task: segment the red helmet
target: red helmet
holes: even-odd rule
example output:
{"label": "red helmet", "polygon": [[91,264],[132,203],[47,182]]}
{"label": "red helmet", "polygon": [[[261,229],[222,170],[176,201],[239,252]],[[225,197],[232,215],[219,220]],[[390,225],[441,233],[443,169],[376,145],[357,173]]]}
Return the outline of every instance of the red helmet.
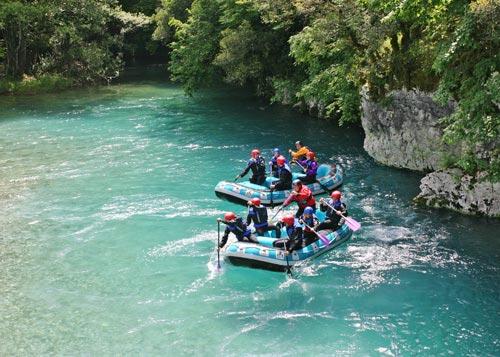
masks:
{"label": "red helmet", "polygon": [[285,226],[291,226],[293,225],[295,221],[295,217],[292,215],[287,215],[283,217],[282,217],[281,221],[287,225]]}
{"label": "red helmet", "polygon": [[254,205],[256,206],[260,206],[261,202],[261,200],[260,199],[256,197],[257,198],[253,198],[248,202],[250,202]]}
{"label": "red helmet", "polygon": [[281,154],[276,160],[277,164],[281,166],[285,164],[286,161],[285,156],[284,158]]}
{"label": "red helmet", "polygon": [[227,212],[226,214],[225,212],[224,219],[226,221],[232,221],[236,219],[236,217],[235,213],[231,212]]}
{"label": "red helmet", "polygon": [[313,160],[315,157],[315,153],[313,151],[309,151],[306,155],[308,159]]}
{"label": "red helmet", "polygon": [[255,158],[260,155],[260,151],[258,149],[254,149],[251,151],[251,155],[254,159]]}
{"label": "red helmet", "polygon": [[342,196],[340,191],[335,191],[331,193],[331,198],[335,199],[340,200],[341,196]]}

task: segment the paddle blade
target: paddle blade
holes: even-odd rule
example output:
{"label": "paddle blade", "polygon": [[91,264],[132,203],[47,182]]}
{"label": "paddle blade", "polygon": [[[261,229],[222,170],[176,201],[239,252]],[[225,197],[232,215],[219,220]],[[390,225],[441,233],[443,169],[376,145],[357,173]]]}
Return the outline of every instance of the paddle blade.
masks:
{"label": "paddle blade", "polygon": [[350,229],[354,232],[360,229],[361,228],[361,224],[352,218],[350,217],[346,217],[346,223]]}
{"label": "paddle blade", "polygon": [[330,241],[323,235],[318,233],[318,236],[323,243],[328,246],[330,243]]}

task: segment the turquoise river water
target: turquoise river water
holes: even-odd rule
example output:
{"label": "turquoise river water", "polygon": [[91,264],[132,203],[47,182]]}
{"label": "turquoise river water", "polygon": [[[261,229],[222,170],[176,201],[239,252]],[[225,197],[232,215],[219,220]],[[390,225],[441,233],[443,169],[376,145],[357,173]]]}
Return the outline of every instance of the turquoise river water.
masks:
{"label": "turquoise river water", "polygon": [[[219,90],[188,98],[178,86],[159,82],[134,80],[99,89],[69,91],[62,94],[0,99],[0,355],[222,355],[233,356],[252,355],[315,356],[500,355],[500,282],[499,278],[500,228],[498,221],[415,207],[410,200],[418,193],[420,174],[379,166],[363,150],[363,132],[357,128],[339,128],[332,123],[312,119],[285,108],[269,106],[241,91]],[[321,161],[342,161],[347,171],[343,191],[352,216],[364,225],[347,244],[297,269],[293,279],[283,274],[225,265],[220,273],[213,270],[218,217],[230,209],[244,216],[246,208],[217,198],[213,190],[218,180],[231,179],[242,170],[251,149],[259,146],[267,158],[275,145],[287,150],[299,138],[315,149]]]}

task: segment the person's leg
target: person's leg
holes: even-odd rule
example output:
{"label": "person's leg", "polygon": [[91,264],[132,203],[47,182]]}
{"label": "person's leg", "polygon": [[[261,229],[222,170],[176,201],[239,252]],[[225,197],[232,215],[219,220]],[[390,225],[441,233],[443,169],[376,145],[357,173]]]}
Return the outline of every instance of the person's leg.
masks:
{"label": "person's leg", "polygon": [[300,181],[304,184],[310,184],[316,182],[316,177],[314,176],[307,176],[300,178]]}
{"label": "person's leg", "polygon": [[331,221],[330,219],[326,219],[318,225],[315,229],[317,231],[323,230],[326,229],[335,229],[337,225],[336,223]]}

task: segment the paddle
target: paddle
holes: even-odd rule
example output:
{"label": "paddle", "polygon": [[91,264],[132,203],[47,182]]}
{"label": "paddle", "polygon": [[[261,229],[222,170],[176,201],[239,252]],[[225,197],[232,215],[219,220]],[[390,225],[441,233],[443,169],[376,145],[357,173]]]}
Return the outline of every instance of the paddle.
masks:
{"label": "paddle", "polygon": [[315,230],[304,222],[303,223],[303,224],[319,237],[323,243],[327,246],[330,244],[330,241],[324,236],[320,234]]}
{"label": "paddle", "polygon": [[239,175],[237,175],[233,182],[235,182],[240,178],[242,177]]}
{"label": "paddle", "polygon": [[272,217],[270,220],[271,221],[275,220],[274,219],[278,214],[284,207],[285,206],[281,205],[278,210]]}
{"label": "paddle", "polygon": [[292,271],[291,273],[291,268],[289,264],[288,256],[288,252],[286,248],[286,244],[284,244],[284,248],[285,252],[284,252],[286,260],[287,266],[287,274],[292,278],[293,278]]}
{"label": "paddle", "polygon": [[218,232],[217,249],[217,269],[219,269],[221,268],[220,263],[220,246],[219,248],[220,242],[220,223],[218,220]]}
{"label": "paddle", "polygon": [[322,202],[324,203],[329,207],[337,214],[344,218],[349,228],[354,232],[360,229],[361,228],[361,224],[354,219],[353,218],[344,216],[341,212],[337,210],[332,206],[331,206],[326,200]]}

